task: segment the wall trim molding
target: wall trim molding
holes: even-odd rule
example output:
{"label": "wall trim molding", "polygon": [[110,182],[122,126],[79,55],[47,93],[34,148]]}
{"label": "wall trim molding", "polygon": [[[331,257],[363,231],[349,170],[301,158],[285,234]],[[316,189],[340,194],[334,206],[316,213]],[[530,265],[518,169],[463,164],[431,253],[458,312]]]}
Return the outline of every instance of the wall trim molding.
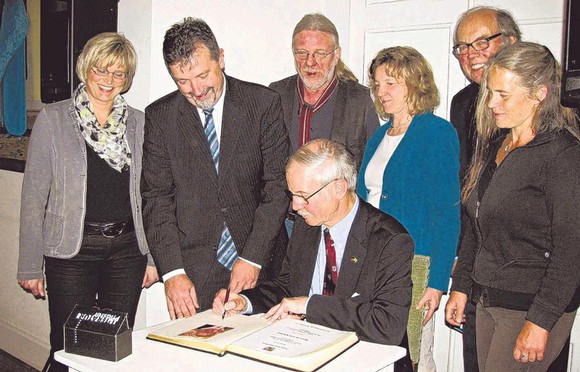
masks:
{"label": "wall trim molding", "polygon": [[15,357],[35,368],[41,370],[45,363],[50,353],[50,347],[48,342],[39,339],[34,336],[11,325],[0,319],[0,348]]}

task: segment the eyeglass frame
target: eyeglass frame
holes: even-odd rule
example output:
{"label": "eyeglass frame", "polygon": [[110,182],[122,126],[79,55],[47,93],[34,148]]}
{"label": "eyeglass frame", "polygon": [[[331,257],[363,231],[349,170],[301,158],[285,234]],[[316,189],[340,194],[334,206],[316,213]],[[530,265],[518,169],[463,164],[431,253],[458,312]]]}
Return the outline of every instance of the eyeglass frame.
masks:
{"label": "eyeglass frame", "polygon": [[[123,81],[127,79],[128,74],[127,72],[117,71],[111,72],[109,71],[105,68],[101,68],[96,66],[92,66],[91,69],[95,75],[96,75],[100,77],[107,77],[111,74],[113,78],[118,81]],[[116,74],[123,74],[123,76],[121,77],[116,76]]]}
{"label": "eyeglass frame", "polygon": [[[341,47],[337,46],[333,50],[329,52],[321,50],[315,50],[315,51],[311,53],[305,50],[293,50],[293,53],[296,59],[299,60],[304,61],[308,60],[309,56],[312,55],[313,59],[318,63],[322,62],[327,56],[335,52],[337,52],[335,51]],[[324,53],[324,56],[318,58],[315,56],[321,54]],[[305,57],[303,58],[299,57],[299,52],[302,56],[305,52]]]}
{"label": "eyeglass frame", "polygon": [[292,202],[294,197],[298,198],[299,200],[303,200],[302,204],[303,203],[307,205],[309,204],[309,199],[311,198],[321,191],[333,182],[337,181],[339,179],[333,179],[312,193],[308,196],[306,197],[296,194],[292,193],[287,187],[284,191],[287,197],[288,197]]}
{"label": "eyeglass frame", "polygon": [[[485,50],[489,47],[491,40],[495,39],[500,36],[504,35],[504,32],[500,32],[486,37],[477,39],[470,43],[458,43],[452,47],[452,53],[456,56],[466,55],[469,54],[469,47],[471,47],[474,51],[479,52]],[[477,49],[474,44],[484,42],[485,42],[486,46],[481,48]],[[466,48],[466,53],[460,53],[457,51],[459,47],[463,47],[464,45]]]}

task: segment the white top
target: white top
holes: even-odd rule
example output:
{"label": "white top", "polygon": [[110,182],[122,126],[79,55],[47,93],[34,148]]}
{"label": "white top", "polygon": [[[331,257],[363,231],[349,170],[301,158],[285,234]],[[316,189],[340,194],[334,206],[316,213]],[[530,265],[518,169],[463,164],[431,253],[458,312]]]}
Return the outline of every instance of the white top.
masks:
{"label": "white top", "polygon": [[365,183],[368,190],[368,203],[379,209],[379,205],[383,187],[383,177],[385,169],[389,161],[405,134],[404,132],[403,134],[394,136],[389,135],[385,135],[373,156],[369,162],[365,174]]}

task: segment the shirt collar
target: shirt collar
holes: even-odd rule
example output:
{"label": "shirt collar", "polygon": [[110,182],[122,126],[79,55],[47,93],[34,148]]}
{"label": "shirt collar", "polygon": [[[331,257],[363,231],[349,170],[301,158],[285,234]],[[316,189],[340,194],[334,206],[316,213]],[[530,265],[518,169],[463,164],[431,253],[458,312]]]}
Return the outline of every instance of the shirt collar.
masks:
{"label": "shirt collar", "polygon": [[[345,246],[352,225],[360,204],[358,196],[356,196],[354,205],[348,214],[341,220],[333,226],[329,228],[330,234],[335,242],[341,242],[341,246]],[[322,232],[328,227],[322,224],[321,228]]]}

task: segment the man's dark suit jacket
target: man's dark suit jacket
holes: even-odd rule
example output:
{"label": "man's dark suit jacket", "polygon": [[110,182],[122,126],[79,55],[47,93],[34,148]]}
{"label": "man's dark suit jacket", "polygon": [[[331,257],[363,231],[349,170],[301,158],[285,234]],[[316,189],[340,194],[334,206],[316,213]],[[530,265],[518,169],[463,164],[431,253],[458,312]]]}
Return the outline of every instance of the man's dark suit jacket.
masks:
{"label": "man's dark suit jacket", "polygon": [[[369,89],[351,80],[345,81],[339,80],[337,98],[331,126],[330,138],[345,145],[355,158],[357,169],[360,167],[366,144],[369,139],[379,125],[379,120],[370,96]],[[299,109],[296,93],[296,81],[298,74],[270,84],[270,87],[280,94],[284,113],[284,120],[291,130],[293,110]],[[291,138],[293,149],[297,147],[298,138]]]}
{"label": "man's dark suit jacket", "polygon": [[456,129],[459,141],[460,153],[460,166],[459,171],[460,181],[463,185],[465,175],[475,151],[476,141],[476,122],[475,118],[477,101],[479,93],[479,84],[471,83],[455,94],[452,100],[450,110],[450,120],[452,124]]}
{"label": "man's dark suit jacket", "polygon": [[[355,331],[361,340],[384,344],[401,345],[406,330],[412,290],[411,267],[414,250],[413,242],[404,227],[395,219],[359,199],[360,205],[349,233],[334,296],[313,295],[309,300],[306,315],[309,322],[347,331]],[[308,296],[313,276],[321,232],[320,226],[309,227],[302,218],[298,218],[295,224],[282,270],[279,276],[272,281],[265,282],[253,289],[241,292],[251,300],[254,313],[265,312],[286,297]]]}
{"label": "man's dark suit jacket", "polygon": [[216,172],[202,124],[196,108],[178,91],[166,95],[147,107],[146,114],[142,184],[143,214],[148,242],[160,274],[163,275],[175,269],[184,268],[196,288],[200,310],[210,308],[216,291],[229,285],[230,272],[216,260],[216,250],[225,221],[241,257],[263,266],[269,265],[273,248],[279,237],[289,202],[284,193],[285,183],[285,164],[289,151],[289,140],[278,95],[265,87],[227,77],[220,142],[219,178]]}

